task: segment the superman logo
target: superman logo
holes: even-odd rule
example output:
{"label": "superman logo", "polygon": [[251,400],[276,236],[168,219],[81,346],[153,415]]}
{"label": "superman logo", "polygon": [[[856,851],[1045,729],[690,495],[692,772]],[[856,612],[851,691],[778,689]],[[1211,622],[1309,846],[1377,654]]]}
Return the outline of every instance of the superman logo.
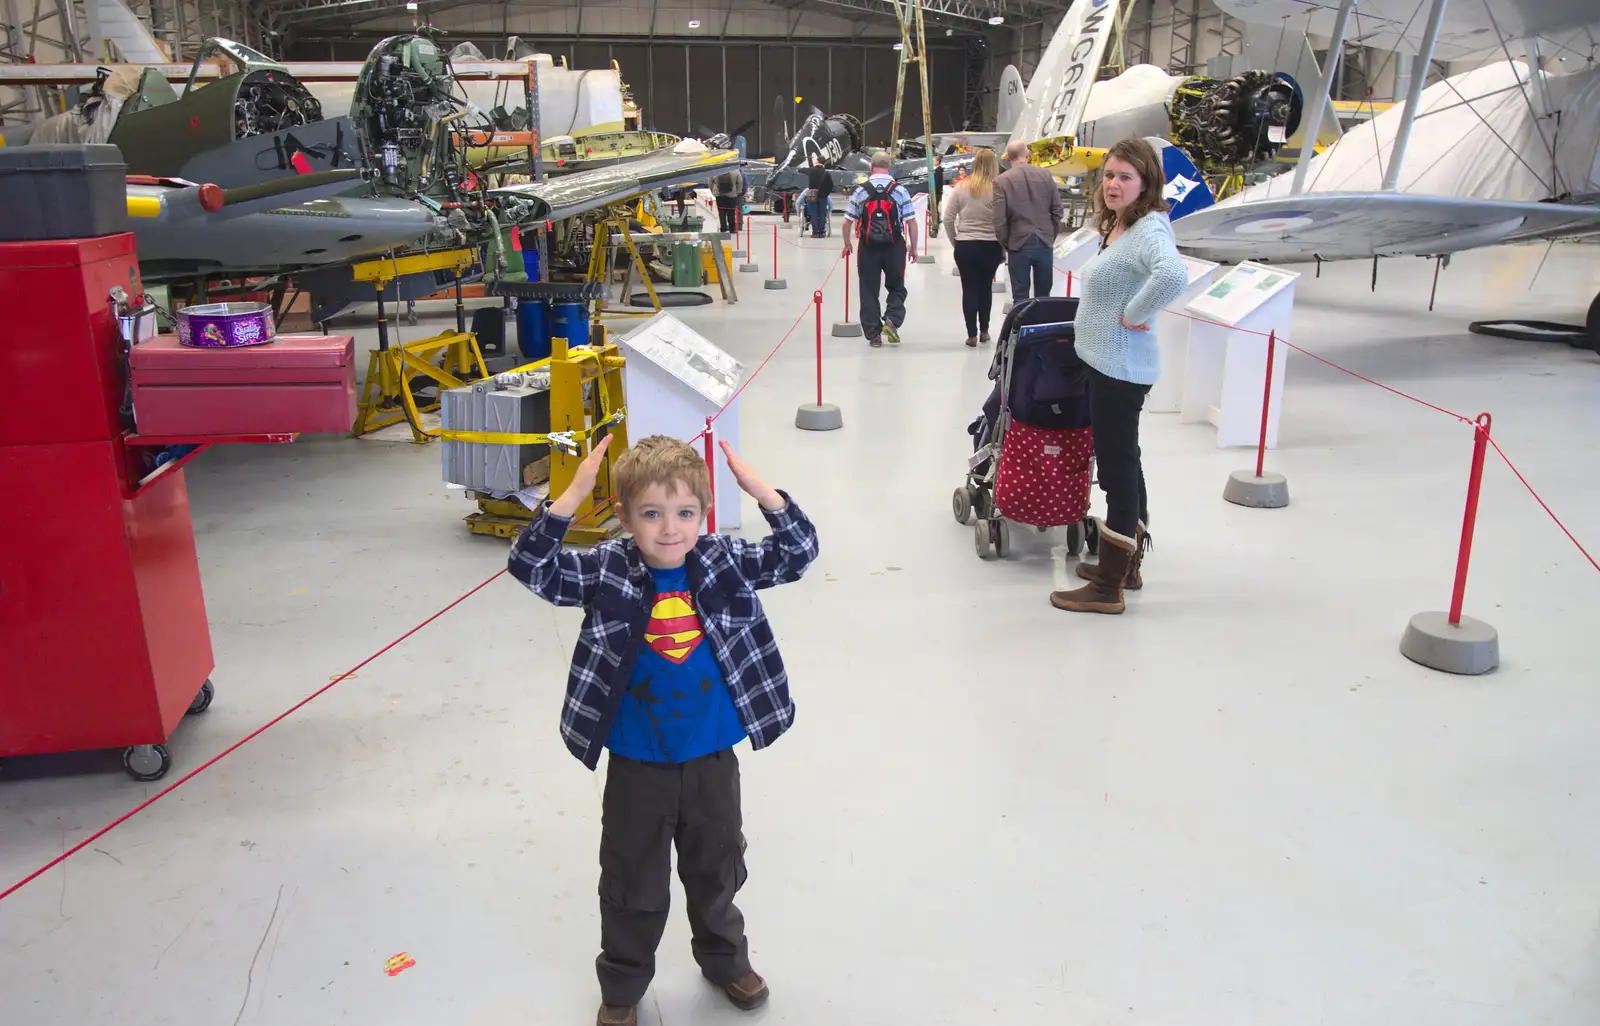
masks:
{"label": "superman logo", "polygon": [[676,665],[685,662],[702,641],[704,636],[688,590],[658,594],[645,629],[644,642],[657,654]]}

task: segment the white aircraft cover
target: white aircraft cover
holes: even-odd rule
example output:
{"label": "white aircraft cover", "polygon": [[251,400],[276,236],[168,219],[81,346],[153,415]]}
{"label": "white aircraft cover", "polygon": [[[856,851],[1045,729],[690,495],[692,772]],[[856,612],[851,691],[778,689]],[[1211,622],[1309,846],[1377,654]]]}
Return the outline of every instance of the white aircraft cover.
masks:
{"label": "white aircraft cover", "polygon": [[[1600,24],[1600,4],[1593,0],[1455,0],[1446,4],[1433,59],[1451,61],[1501,47],[1502,41],[1566,33]],[[1373,49],[1416,54],[1427,27],[1431,0],[1359,0],[1349,21],[1347,37]],[[1330,34],[1341,0],[1215,0],[1219,9],[1248,23],[1280,26],[1326,38]]]}
{"label": "white aircraft cover", "polygon": [[1168,102],[1177,85],[1190,76],[1170,74],[1155,65],[1138,64],[1128,68],[1113,79],[1097,82],[1089,94],[1081,120],[1086,123],[1134,109]]}

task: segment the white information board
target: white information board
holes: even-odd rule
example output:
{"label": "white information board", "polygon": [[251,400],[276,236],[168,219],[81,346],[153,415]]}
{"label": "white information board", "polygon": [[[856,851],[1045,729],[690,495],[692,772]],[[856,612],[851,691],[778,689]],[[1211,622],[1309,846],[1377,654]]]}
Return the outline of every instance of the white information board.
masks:
{"label": "white information board", "polygon": [[1188,256],[1181,256],[1187,271],[1187,287],[1177,300],[1157,315],[1154,326],[1157,335],[1160,359],[1160,374],[1147,399],[1145,409],[1154,413],[1176,413],[1181,409],[1183,384],[1186,375],[1191,319],[1173,310],[1181,311],[1201,292],[1209,286],[1220,264]]}
{"label": "white information board", "polygon": [[[1054,269],[1051,294],[1057,296],[1067,296],[1067,278],[1068,272],[1076,276],[1085,264],[1099,251],[1101,239],[1099,234],[1093,227],[1085,226],[1067,235],[1058,237],[1052,246]],[[1071,295],[1081,295],[1081,288],[1074,282]]]}
{"label": "white information board", "polygon": [[1192,314],[1238,327],[1242,321],[1298,279],[1300,273],[1243,261],[1189,302],[1188,309]]}
{"label": "white information board", "polygon": [[[739,445],[739,403],[734,397],[744,376],[744,367],[736,359],[664,310],[615,340],[624,357],[624,388],[627,412],[626,425],[630,442],[656,434],[687,440],[703,432],[706,418],[715,416],[714,441],[727,441],[737,452]],[[716,525],[719,532],[741,527],[741,492],[718,447],[713,456]],[[695,444],[703,449],[704,439]]]}
{"label": "white information board", "polygon": [[[1186,311],[1199,319],[1191,320],[1180,415],[1183,422],[1206,422],[1216,426],[1218,447],[1251,446],[1259,443],[1269,338],[1273,332],[1284,335],[1291,325],[1298,272],[1245,261],[1216,278],[1187,304]],[[1267,447],[1275,448],[1290,350],[1282,345],[1275,347],[1270,401],[1267,419]]]}

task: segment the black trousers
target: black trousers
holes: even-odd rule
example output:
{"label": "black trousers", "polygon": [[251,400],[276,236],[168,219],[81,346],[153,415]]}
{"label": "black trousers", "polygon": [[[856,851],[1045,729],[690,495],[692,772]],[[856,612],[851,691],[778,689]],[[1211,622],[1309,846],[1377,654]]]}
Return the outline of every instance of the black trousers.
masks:
{"label": "black trousers", "polygon": [[1097,476],[1107,504],[1106,526],[1111,530],[1132,540],[1138,522],[1150,523],[1146,485],[1142,469],[1138,430],[1143,403],[1151,387],[1116,379],[1088,367],[1092,424]]}
{"label": "black trousers", "polygon": [[746,879],[738,761],[732,748],[684,763],[647,763],[611,754],[603,798],[599,893],[603,944],[596,966],[604,1004],[631,1007],[641,1002],[655,974],[655,956],[670,909],[671,849],[676,845],[678,872],[686,897],[692,952],[704,975],[719,986],[735,982],[751,971],[743,916],[732,900]]}
{"label": "black trousers", "polygon": [[717,197],[716,202],[719,218],[719,232],[736,234],[740,231],[739,218],[739,208],[736,198],[725,200],[721,197]]}
{"label": "black trousers", "polygon": [[[905,285],[906,245],[903,240],[892,246],[859,246],[856,250],[858,265],[860,321],[866,339],[879,338],[884,320],[897,329],[904,323],[906,314],[905,301],[908,292]],[[879,289],[887,285],[887,309],[880,311]]]}
{"label": "black trousers", "polygon": [[969,338],[989,330],[993,295],[992,284],[996,271],[1007,255],[999,241],[969,241],[959,240],[954,243],[954,261],[960,273],[962,289],[962,302],[966,331]]}

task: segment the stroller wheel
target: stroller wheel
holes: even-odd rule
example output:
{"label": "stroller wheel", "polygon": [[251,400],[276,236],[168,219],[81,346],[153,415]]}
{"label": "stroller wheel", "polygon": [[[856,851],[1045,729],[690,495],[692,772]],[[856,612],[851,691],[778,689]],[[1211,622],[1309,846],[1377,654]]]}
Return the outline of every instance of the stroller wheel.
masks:
{"label": "stroller wheel", "polygon": [[1007,557],[1011,552],[1011,542],[1008,522],[1002,518],[998,518],[989,522],[995,554],[1002,559]]}
{"label": "stroller wheel", "polygon": [[952,511],[957,523],[968,526],[972,521],[973,505],[969,490],[969,486],[963,485],[954,490],[952,497]]}
{"label": "stroller wheel", "polygon": [[1083,527],[1081,523],[1074,523],[1067,526],[1066,546],[1069,556],[1077,557],[1080,553],[1083,545]]}
{"label": "stroller wheel", "polygon": [[1100,548],[1100,536],[1098,523],[1094,518],[1089,518],[1084,521],[1085,544],[1088,554],[1092,556],[1097,556]]}
{"label": "stroller wheel", "polygon": [[978,556],[983,559],[988,559],[992,557],[990,522],[984,520],[980,520],[973,524],[973,529],[975,550]]}

